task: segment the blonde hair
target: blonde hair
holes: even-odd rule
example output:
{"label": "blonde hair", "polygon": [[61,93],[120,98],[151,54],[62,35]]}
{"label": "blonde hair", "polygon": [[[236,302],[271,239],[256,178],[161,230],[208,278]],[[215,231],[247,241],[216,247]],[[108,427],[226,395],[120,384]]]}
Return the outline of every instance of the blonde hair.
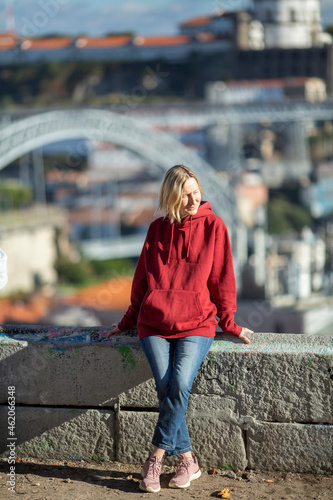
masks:
{"label": "blonde hair", "polygon": [[161,210],[169,215],[170,222],[172,223],[176,220],[181,223],[180,211],[183,189],[185,183],[188,179],[193,178],[195,179],[198,185],[202,197],[202,188],[197,177],[191,169],[181,164],[174,166],[167,171],[162,182],[159,195],[159,203],[158,210]]}

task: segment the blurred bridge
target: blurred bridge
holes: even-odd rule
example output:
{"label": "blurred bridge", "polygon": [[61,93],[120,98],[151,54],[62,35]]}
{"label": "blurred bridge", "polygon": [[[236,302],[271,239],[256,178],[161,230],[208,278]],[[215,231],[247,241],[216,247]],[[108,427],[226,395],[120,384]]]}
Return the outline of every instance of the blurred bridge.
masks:
{"label": "blurred bridge", "polygon": [[[175,164],[182,163],[190,166],[200,179],[203,189],[214,208],[215,212],[223,218],[232,235],[233,229],[237,227],[237,214],[235,203],[234,194],[227,181],[219,179],[211,166],[194,152],[169,135],[151,130],[148,134],[146,127],[142,126],[140,120],[121,114],[109,111],[91,109],[87,110],[67,110],[46,112],[15,120],[10,123],[3,124],[0,130],[0,170],[25,154],[52,142],[73,138],[85,138],[89,140],[108,142],[121,146],[134,152],[143,158],[153,163],[164,172]],[[86,252],[90,257],[101,258],[110,258],[129,255],[138,255],[141,250],[144,237],[123,237],[118,240],[102,241],[93,241],[85,243]]]}
{"label": "blurred bridge", "polygon": [[[228,129],[228,139],[226,161],[229,165],[242,164],[241,129],[244,124],[276,123],[279,131],[285,129],[292,142],[290,149],[297,154],[293,159],[296,165],[310,161],[305,138],[305,127],[310,122],[333,120],[333,102],[329,101],[324,103],[251,104],[239,106],[225,106],[197,104],[158,106],[115,107],[115,112],[97,109],[72,109],[37,112],[30,110],[22,114],[16,113],[3,115],[0,124],[0,170],[22,156],[47,144],[61,140],[84,138],[88,140],[109,142],[130,150],[152,163],[163,172],[175,164],[182,163],[188,165],[196,172],[202,183],[206,198],[210,200],[216,213],[222,217],[227,225],[232,237],[237,227],[237,213],[233,188],[226,178],[218,177],[212,166],[190,149],[186,147],[170,135],[157,129],[179,127],[204,128],[225,125]],[[137,255],[142,245],[143,237],[123,237],[116,241],[112,240],[112,248],[104,242],[104,256],[98,256],[105,259],[106,246],[109,246],[108,256]],[[88,253],[97,256],[102,243],[96,240],[86,244]]]}
{"label": "blurred bridge", "polygon": [[[180,127],[187,127],[200,129],[222,125],[229,127],[227,162],[241,161],[240,154],[241,131],[242,125],[274,123],[279,131],[287,130],[293,137],[293,149],[298,151],[299,158],[304,161],[308,155],[305,142],[305,127],[308,123],[320,121],[333,120],[333,100],[319,103],[298,102],[290,103],[257,103],[233,106],[215,105],[204,103],[197,103],[162,106],[127,105],[112,107],[113,111],[94,109],[81,109],[43,112],[31,110],[3,114],[0,118],[0,170],[23,154],[48,143],[63,139],[84,137],[90,140],[108,141],[132,150],[143,157],[165,170],[165,163],[173,164],[176,156],[186,154],[185,148],[180,151],[180,143],[161,133],[153,134],[154,129]],[[193,158],[188,149],[186,158],[195,167],[199,160]],[[176,155],[172,155],[171,142],[173,147],[177,146]],[[207,162],[201,162],[201,166],[207,168]]]}

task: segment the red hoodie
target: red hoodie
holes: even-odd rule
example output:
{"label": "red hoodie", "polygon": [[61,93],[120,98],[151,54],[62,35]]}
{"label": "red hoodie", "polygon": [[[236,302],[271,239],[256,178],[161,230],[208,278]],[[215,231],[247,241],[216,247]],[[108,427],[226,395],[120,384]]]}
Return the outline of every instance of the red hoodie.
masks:
{"label": "red hoodie", "polygon": [[131,296],[131,305],[117,327],[121,330],[126,330],[137,326],[139,338],[152,335],[170,338],[176,338],[194,335],[214,337],[217,323],[216,315],[220,318],[219,325],[223,331],[239,336],[242,328],[234,323],[234,313],[236,309],[236,289],[231,250],[227,229],[222,219],[212,212],[212,208],[209,202],[202,202],[195,215],[186,217],[180,224],[176,221],[171,225],[168,217],[161,217],[151,223],[134,275]]}

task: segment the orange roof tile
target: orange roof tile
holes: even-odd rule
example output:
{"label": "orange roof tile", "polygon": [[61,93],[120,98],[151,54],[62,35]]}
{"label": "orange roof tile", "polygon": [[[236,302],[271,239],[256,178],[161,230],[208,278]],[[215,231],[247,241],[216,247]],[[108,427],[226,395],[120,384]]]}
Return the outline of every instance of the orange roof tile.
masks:
{"label": "orange roof tile", "polygon": [[187,20],[189,21],[185,21],[179,25],[182,27],[199,26],[201,26],[206,25],[211,23],[212,18],[208,16],[200,16],[202,17],[197,17]]}
{"label": "orange roof tile", "polygon": [[5,34],[7,33],[3,34],[0,34],[0,50],[9,50],[13,48],[17,45],[17,37],[10,34]]}
{"label": "orange roof tile", "polygon": [[22,42],[21,46],[23,50],[35,50],[46,49],[48,50],[65,48],[69,46],[72,42],[72,38],[68,37],[61,37],[57,38],[48,38],[38,39],[32,38],[26,39]]}
{"label": "orange roof tile", "polygon": [[176,45],[185,44],[191,41],[190,37],[186,35],[171,35],[169,36],[138,36],[134,38],[133,43],[138,46],[155,46]]}
{"label": "orange roof tile", "polygon": [[78,38],[76,42],[76,47],[81,48],[94,48],[107,47],[111,46],[113,47],[126,45],[131,41],[131,37],[127,35],[123,35],[119,36],[99,37],[98,38],[84,37]]}
{"label": "orange roof tile", "polygon": [[12,322],[19,323],[37,323],[46,313],[51,299],[48,299],[40,295],[30,299],[28,302],[5,299],[0,299],[0,324]]}
{"label": "orange roof tile", "polygon": [[74,304],[101,310],[106,309],[114,310],[127,309],[130,303],[130,298],[132,282],[132,278],[124,276],[119,278],[110,280],[103,283],[82,289],[74,294],[63,299],[63,303],[68,304]]}

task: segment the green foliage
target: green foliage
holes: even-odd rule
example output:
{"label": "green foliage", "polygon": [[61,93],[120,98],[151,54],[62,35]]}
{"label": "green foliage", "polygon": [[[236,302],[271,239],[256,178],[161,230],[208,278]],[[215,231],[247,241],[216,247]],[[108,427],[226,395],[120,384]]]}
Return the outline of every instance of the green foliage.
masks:
{"label": "green foliage", "polygon": [[0,109],[12,109],[15,107],[15,103],[13,98],[9,95],[4,95],[4,96],[0,98]]}
{"label": "green foliage", "polygon": [[135,267],[132,261],[128,259],[112,259],[108,260],[92,260],[90,263],[92,267],[94,274],[99,277],[108,278],[114,278],[120,275],[132,275],[134,271]]}
{"label": "green foliage", "polygon": [[235,471],[237,468],[229,464],[218,464],[217,467],[223,469],[228,470]]}
{"label": "green foliage", "polygon": [[331,24],[329,25],[327,25],[325,29],[325,32],[329,33],[332,37],[333,35],[333,25]]}
{"label": "green foliage", "polygon": [[[100,106],[133,102],[132,88],[130,87],[122,93],[114,89],[113,81],[115,71],[124,71],[122,62],[115,64],[108,61],[49,61],[0,67],[0,104],[3,100],[3,107],[10,108],[24,106],[53,106],[60,105],[64,107],[73,105],[73,98],[80,100],[76,102]],[[159,92],[155,95],[149,91],[144,99],[160,100]],[[80,98],[76,95],[79,88]],[[98,85],[99,81],[103,85]],[[163,99],[167,96],[163,95]]]}
{"label": "green foliage", "polygon": [[306,226],[312,227],[312,221],[310,213],[304,208],[296,204],[289,202],[285,196],[281,195],[268,203],[268,232],[271,234],[281,234],[291,230],[300,231]]}
{"label": "green foliage", "polygon": [[83,285],[109,279],[115,278],[119,276],[132,275],[134,271],[134,265],[130,259],[116,259],[100,261],[101,260],[93,260],[89,261],[83,258],[78,262],[73,262],[63,256],[58,258],[55,267],[58,274],[59,281],[64,284]]}
{"label": "green foliage", "polygon": [[59,257],[55,264],[55,269],[58,274],[58,278],[61,283],[67,283],[75,285],[83,284],[92,277],[93,273],[90,264],[86,259],[82,259],[78,262],[73,262],[65,257]]}
{"label": "green foliage", "polygon": [[5,180],[0,183],[0,208],[3,210],[14,210],[19,208],[28,206],[32,201],[33,197],[33,193],[31,187],[14,180]]}

